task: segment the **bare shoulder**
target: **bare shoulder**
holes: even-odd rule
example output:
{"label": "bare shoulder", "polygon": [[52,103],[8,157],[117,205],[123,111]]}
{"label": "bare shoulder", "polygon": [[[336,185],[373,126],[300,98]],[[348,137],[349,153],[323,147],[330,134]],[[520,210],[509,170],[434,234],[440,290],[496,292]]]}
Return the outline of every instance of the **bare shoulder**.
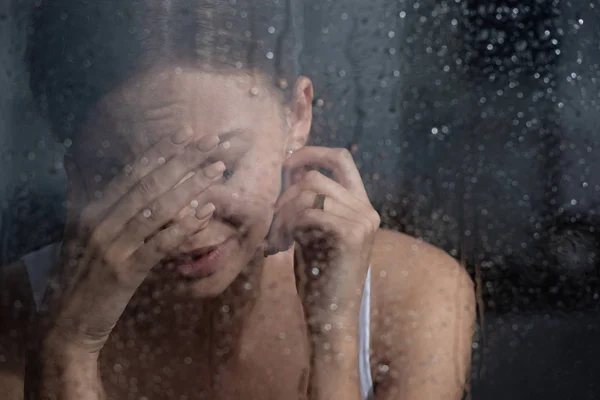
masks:
{"label": "bare shoulder", "polygon": [[472,281],[463,267],[453,258],[443,251],[418,239],[396,232],[380,230],[377,235],[371,259],[371,328],[372,362],[387,366],[386,371],[374,367],[372,371],[375,384],[382,399],[400,398],[407,399],[435,398],[458,399],[462,396],[470,360],[472,335],[475,319],[475,299]]}
{"label": "bare shoulder", "polygon": [[3,394],[3,398],[10,400],[23,399],[23,378],[25,363],[25,350],[30,316],[34,305],[26,269],[24,263],[18,262],[5,266],[0,266],[0,379],[0,390]]}
{"label": "bare shoulder", "polygon": [[423,241],[405,234],[381,228],[377,233],[371,258],[372,282],[374,289],[374,296],[384,301],[398,298],[400,292],[406,295],[424,290],[457,289],[468,291],[473,291],[472,282],[465,270],[455,259],[442,250]]}

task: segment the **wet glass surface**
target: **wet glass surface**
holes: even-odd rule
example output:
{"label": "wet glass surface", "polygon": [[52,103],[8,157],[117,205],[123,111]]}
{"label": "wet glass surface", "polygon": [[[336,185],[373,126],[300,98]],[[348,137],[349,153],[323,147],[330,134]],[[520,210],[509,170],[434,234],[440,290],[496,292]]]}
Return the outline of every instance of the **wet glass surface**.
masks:
{"label": "wet glass surface", "polygon": [[[422,1],[416,0],[313,1],[291,2],[289,19],[275,19],[268,29],[274,40],[259,53],[284,65],[291,63],[312,80],[315,87],[311,144],[350,149],[374,207],[381,214],[382,225],[424,240],[446,251],[464,266],[475,283],[478,310],[468,397],[475,399],[593,399],[600,395],[595,375],[600,357],[598,341],[598,194],[600,187],[597,123],[600,108],[598,30],[600,3],[550,0],[520,1]],[[4,266],[39,248],[61,240],[66,213],[66,181],[62,155],[71,146],[68,138],[57,141],[34,105],[25,56],[30,11],[39,3],[32,0],[13,0],[0,5],[0,88],[0,181],[2,216],[0,222],[0,256]],[[289,59],[279,60],[276,47],[293,35],[296,39]],[[227,43],[220,50],[228,55]]]}

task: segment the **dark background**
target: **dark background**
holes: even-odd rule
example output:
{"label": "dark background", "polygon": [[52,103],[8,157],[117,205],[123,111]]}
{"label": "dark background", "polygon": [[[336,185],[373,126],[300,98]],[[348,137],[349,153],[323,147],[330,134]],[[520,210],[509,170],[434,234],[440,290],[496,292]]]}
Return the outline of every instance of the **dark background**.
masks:
{"label": "dark background", "polygon": [[[471,398],[476,399],[600,399],[600,387],[595,378],[600,362],[598,295],[598,193],[600,186],[600,163],[596,130],[600,119],[599,32],[600,2],[544,0],[526,1],[309,0],[297,5],[294,15],[297,32],[302,38],[297,50],[302,72],[313,79],[316,89],[313,142],[351,148],[385,225],[425,239],[463,261],[481,289],[482,319],[474,343]],[[46,126],[35,114],[27,87],[27,72],[22,62],[30,0],[13,0],[0,3],[0,116],[0,193],[2,197],[1,256],[4,264],[59,238],[63,211],[64,181],[59,147],[48,135]]]}

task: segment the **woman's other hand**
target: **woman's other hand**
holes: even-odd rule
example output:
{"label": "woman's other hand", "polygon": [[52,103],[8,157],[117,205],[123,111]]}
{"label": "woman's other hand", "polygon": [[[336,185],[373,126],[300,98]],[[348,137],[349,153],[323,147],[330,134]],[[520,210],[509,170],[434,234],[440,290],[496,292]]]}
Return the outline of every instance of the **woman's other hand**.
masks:
{"label": "woman's other hand", "polygon": [[[339,379],[346,381],[350,398],[358,392],[356,382],[348,378],[357,375],[358,333],[358,316],[374,238],[380,224],[379,216],[370,203],[360,175],[351,155],[347,150],[318,147],[306,147],[293,154],[286,160],[284,167],[292,182],[276,204],[276,214],[269,237],[271,253],[287,249],[294,241],[297,247],[295,251],[300,261],[296,266],[297,285],[304,307],[313,342],[314,371],[310,386],[321,394],[314,398],[342,397],[335,393],[341,387],[335,383]],[[331,171],[331,179],[315,169],[306,171],[308,166]],[[324,371],[323,380],[318,379],[319,371]]]}

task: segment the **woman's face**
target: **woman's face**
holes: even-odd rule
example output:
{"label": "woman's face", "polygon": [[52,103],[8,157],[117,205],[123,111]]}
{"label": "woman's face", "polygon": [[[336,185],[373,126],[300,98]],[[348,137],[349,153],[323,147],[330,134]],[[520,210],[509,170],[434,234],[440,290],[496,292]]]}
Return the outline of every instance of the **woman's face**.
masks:
{"label": "woman's face", "polygon": [[[85,138],[73,149],[80,172],[78,176],[69,175],[71,193],[84,191],[88,200],[102,191],[105,184],[131,160],[161,138],[187,126],[193,130],[195,138],[217,134],[226,148],[222,160],[229,169],[222,183],[215,184],[205,193],[216,206],[216,211],[207,228],[184,241],[179,248],[179,254],[171,263],[176,264],[210,246],[225,244],[212,274],[194,280],[172,277],[179,288],[196,297],[216,296],[226,289],[260,249],[270,227],[274,206],[281,189],[281,167],[288,148],[301,146],[306,140],[310,127],[312,87],[307,79],[297,82],[290,108],[285,107],[260,78],[245,73],[227,74],[209,73],[192,69],[173,68],[159,70],[136,78],[108,95],[101,101],[84,126]],[[168,279],[168,265],[156,272],[147,279]]]}

